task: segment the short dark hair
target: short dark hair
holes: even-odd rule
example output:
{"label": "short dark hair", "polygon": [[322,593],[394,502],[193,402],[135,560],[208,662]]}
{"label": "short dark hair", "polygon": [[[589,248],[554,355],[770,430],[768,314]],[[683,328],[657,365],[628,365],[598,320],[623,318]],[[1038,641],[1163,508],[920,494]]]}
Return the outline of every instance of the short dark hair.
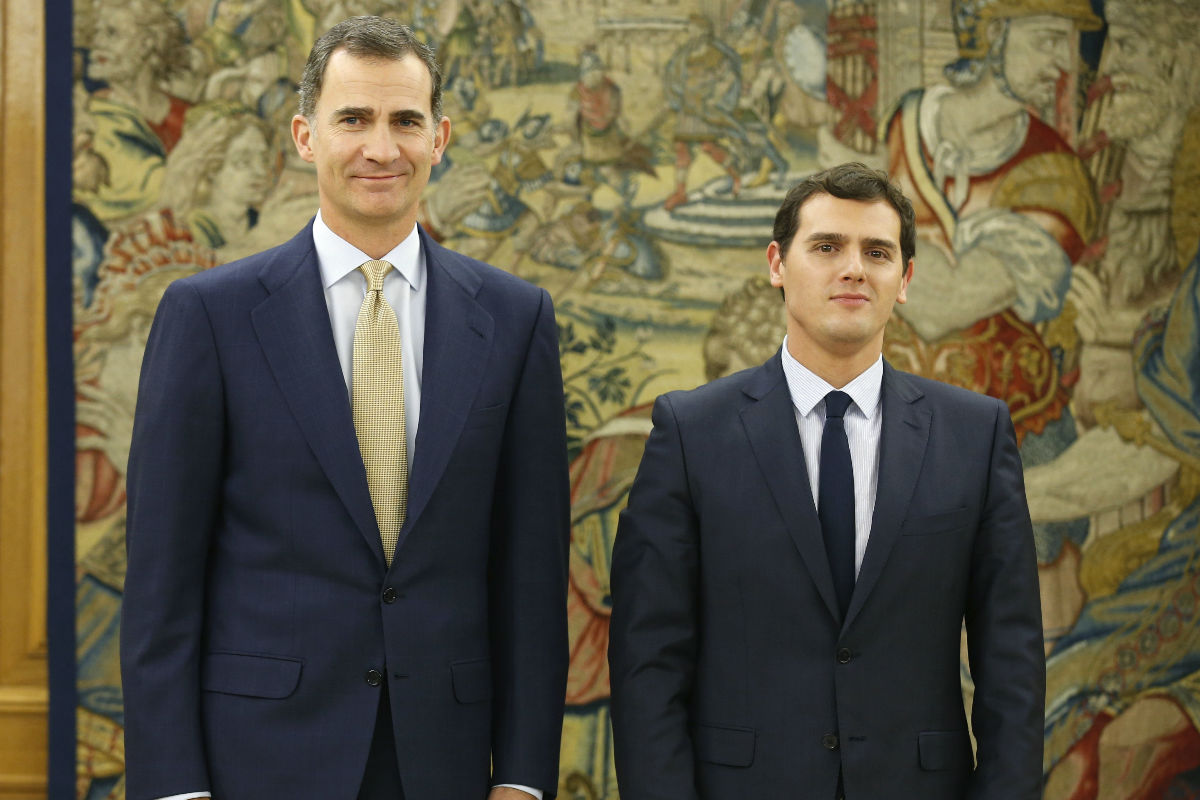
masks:
{"label": "short dark hair", "polygon": [[428,70],[432,80],[431,107],[434,125],[442,118],[442,74],[433,50],[417,38],[411,28],[398,22],[376,16],[355,16],[347,19],[332,27],[314,43],[303,71],[299,89],[299,112],[306,117],[312,118],[322,87],[323,79],[330,57],[336,52],[343,49],[355,57],[386,60],[400,60],[411,54],[417,56]]}
{"label": "short dark hair", "polygon": [[813,195],[827,194],[840,199],[867,201],[884,200],[897,211],[901,223],[900,240],[903,268],[914,255],[916,241],[915,216],[911,202],[883,171],[873,170],[858,162],[849,162],[816,173],[804,179],[789,190],[776,215],[773,230],[773,238],[779,247],[781,257],[785,256],[800,225],[799,217],[802,205]]}

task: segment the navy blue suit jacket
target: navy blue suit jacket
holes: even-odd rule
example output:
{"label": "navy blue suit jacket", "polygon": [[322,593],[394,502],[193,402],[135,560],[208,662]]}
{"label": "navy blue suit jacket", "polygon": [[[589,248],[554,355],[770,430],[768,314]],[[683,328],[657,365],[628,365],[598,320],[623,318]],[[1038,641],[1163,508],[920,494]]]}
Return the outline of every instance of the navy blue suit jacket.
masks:
{"label": "navy blue suit jacket", "polygon": [[[777,798],[833,800],[840,767],[849,800],[1037,800],[1040,795],[1045,674],[1035,553],[1015,438],[1007,408],[999,401],[885,367],[882,388],[882,428],[877,497],[869,541],[845,621],[840,616],[787,384],[778,354],[765,364],[692,391],[660,396],[653,411],[654,427],[615,540],[611,577],[613,600],[610,652],[616,764],[622,800]],[[978,742],[978,764],[974,766],[960,687],[960,632],[965,618],[975,690],[972,723]]]}
{"label": "navy blue suit jacket", "polygon": [[144,358],[128,475],[128,567],[121,636],[128,798],[139,800],[208,788],[218,800],[277,798],[354,799],[362,776],[381,693],[367,673],[385,669],[403,784],[412,800],[484,798],[492,783],[520,783],[555,792],[567,659],[565,595],[569,517],[561,374],[549,294],[490,266],[442,248],[421,232],[428,278],[421,409],[410,480],[407,517],[390,570],[386,565],[326,308],[310,225],[286,245],[173,283],[161,302]]}

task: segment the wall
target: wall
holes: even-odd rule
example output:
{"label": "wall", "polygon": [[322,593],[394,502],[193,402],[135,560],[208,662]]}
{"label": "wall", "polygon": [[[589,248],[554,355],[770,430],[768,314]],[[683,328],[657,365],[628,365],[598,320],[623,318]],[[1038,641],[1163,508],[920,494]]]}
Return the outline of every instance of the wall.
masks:
{"label": "wall", "polygon": [[0,205],[0,798],[30,798],[44,796],[46,783],[46,640],[45,635],[46,547],[45,371],[43,321],[44,292],[43,209],[41,204],[43,135],[42,16],[40,4],[11,0],[0,3],[0,34],[3,38],[0,68],[0,172],[3,201]]}

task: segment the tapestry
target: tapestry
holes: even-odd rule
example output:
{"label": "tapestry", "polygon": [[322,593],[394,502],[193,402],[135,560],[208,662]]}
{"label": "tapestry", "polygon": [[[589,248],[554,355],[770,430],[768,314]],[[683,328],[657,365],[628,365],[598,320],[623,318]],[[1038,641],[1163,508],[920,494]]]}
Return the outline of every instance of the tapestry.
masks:
{"label": "tapestry", "polygon": [[[884,355],[897,367],[1004,399],[1017,429],[1036,536],[1046,641],[1045,798],[1200,798],[1200,165],[1200,5],[1190,0],[278,0],[74,0],[72,244],[76,421],[76,792],[82,800],[123,799],[122,697],[117,648],[125,559],[125,475],[141,357],[157,303],[169,282],[286,241],[317,208],[315,172],[297,157],[289,137],[298,77],[314,37],[347,16],[373,12],[407,23],[439,53],[453,135],[421,204],[420,221],[440,242],[547,288],[557,309],[569,439],[572,536],[568,598],[571,656],[558,792],[566,800],[615,800],[607,659],[611,543],[643,449],[654,396],[761,363],[778,349],[784,330],[781,301],[765,276],[773,216],[790,184],[823,166],[854,159],[889,171],[915,204],[918,230],[915,280],[888,328]],[[963,697],[972,698],[964,649]]]}

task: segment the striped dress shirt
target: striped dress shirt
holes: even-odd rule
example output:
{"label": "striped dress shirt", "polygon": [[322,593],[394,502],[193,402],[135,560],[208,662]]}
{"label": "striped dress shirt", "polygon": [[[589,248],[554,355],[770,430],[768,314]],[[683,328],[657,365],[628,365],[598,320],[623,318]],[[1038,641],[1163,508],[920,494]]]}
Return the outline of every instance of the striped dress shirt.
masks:
{"label": "striped dress shirt", "polygon": [[852,401],[844,417],[854,476],[855,516],[855,576],[860,569],[869,538],[877,490],[882,418],[880,401],[883,369],[882,355],[868,368],[843,387],[835,387],[806,368],[789,353],[785,336],[782,351],[782,364],[800,435],[814,508],[818,503],[820,452],[825,418],[825,394],[838,389],[849,395]]}

